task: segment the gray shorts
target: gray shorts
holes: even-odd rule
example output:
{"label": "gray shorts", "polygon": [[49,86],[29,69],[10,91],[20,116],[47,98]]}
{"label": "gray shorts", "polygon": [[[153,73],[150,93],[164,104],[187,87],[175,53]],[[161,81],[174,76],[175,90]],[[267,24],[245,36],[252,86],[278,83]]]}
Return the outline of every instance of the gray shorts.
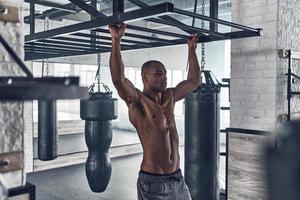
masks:
{"label": "gray shorts", "polygon": [[137,183],[138,200],[192,200],[190,195],[189,190],[184,181],[182,173],[180,169],[175,172],[170,174],[154,174],[146,172],[140,171]]}

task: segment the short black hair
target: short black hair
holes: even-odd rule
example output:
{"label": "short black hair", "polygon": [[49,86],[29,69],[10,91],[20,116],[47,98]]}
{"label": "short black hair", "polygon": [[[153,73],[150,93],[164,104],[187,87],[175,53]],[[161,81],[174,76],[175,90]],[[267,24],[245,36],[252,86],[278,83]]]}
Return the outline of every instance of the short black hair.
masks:
{"label": "short black hair", "polygon": [[150,60],[146,62],[142,65],[141,72],[142,76],[144,72],[148,69],[151,64],[158,64],[163,65],[160,61],[154,60]]}

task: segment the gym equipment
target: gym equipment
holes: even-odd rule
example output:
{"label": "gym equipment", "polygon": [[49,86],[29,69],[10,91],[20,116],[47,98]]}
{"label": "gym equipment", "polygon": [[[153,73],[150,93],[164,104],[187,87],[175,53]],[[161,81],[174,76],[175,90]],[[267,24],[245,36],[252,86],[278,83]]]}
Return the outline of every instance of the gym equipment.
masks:
{"label": "gym equipment", "polygon": [[219,96],[220,88],[219,84],[215,84],[211,76],[210,71],[202,71],[205,78],[205,83],[202,83],[200,87],[185,98],[185,180],[190,190],[192,199],[218,200],[220,195],[219,184],[219,174],[218,170],[219,164]]}
{"label": "gym equipment", "polygon": [[43,161],[52,160],[56,158],[57,158],[57,141],[58,139],[56,123],[56,101],[54,100],[39,100],[38,103],[38,158]]}
{"label": "gym equipment", "polygon": [[89,152],[88,157],[86,163],[86,173],[88,181],[90,187],[93,192],[101,192],[105,191],[110,179],[111,173],[111,167],[110,158],[108,152],[112,139],[112,119],[117,119],[117,99],[112,98],[111,93],[104,93],[101,92],[92,94],[89,99],[80,100],[80,116],[85,122],[85,136],[86,142]]}
{"label": "gym equipment", "polygon": [[[300,52],[295,51],[291,50],[281,49],[280,52],[280,56],[283,58],[287,58],[288,60],[288,70],[286,74],[287,78],[287,95],[288,107],[287,120],[290,121],[291,119],[291,101],[293,97],[298,96],[300,95],[300,91],[294,91],[294,87],[293,89],[292,84],[293,83],[300,80],[300,76],[292,72],[292,67],[295,62],[295,61],[300,60]],[[296,71],[295,69],[294,71]]]}
{"label": "gym equipment", "polygon": [[[112,140],[112,119],[117,119],[117,99],[112,98],[112,93],[108,87],[103,83],[101,81],[100,71],[101,63],[101,56],[102,55],[98,54],[97,62],[98,68],[95,79],[97,79],[97,84],[94,83],[89,89],[90,97],[89,99],[80,99],[80,115],[81,119],[85,120],[85,137],[87,146],[89,151],[88,156],[85,167],[87,179],[90,187],[93,192],[101,192],[105,191],[108,185],[111,175],[111,164],[109,155],[108,151]],[[95,86],[96,86],[97,91],[94,90]]]}
{"label": "gym equipment", "polygon": [[[57,158],[57,142],[58,138],[56,124],[57,123],[56,116],[56,101],[54,100],[39,100],[38,103],[38,158],[43,161],[52,160],[56,158]],[[42,63],[42,77],[47,76],[48,78],[49,74],[49,64],[47,60],[43,60]],[[44,30],[49,30],[49,17],[46,17],[44,23]],[[44,73],[45,70],[45,75]]]}
{"label": "gym equipment", "polygon": [[[106,15],[86,2],[77,0],[71,0],[72,3],[62,6],[69,9],[81,10],[94,17],[93,19],[75,24],[70,25],[36,33],[32,32],[25,36],[25,60],[32,60],[61,57],[99,53],[110,52],[110,48],[105,44],[110,44],[110,37],[106,36],[96,37],[102,40],[92,44],[93,48],[90,48],[90,42],[91,38],[95,38],[95,35],[87,33],[87,31],[94,31],[108,34],[109,32],[106,26],[122,22],[126,23],[130,21],[144,20],[168,27],[178,29],[179,33],[169,31],[153,29],[145,27],[127,24],[126,28],[131,29],[130,33],[125,33],[123,40],[126,44],[122,44],[122,50],[131,50],[145,48],[150,48],[174,45],[185,44],[191,33],[198,33],[201,43],[222,40],[262,36],[262,29],[249,27],[234,23],[218,19],[217,16],[219,6],[217,1],[210,1],[210,16],[195,13],[179,8],[180,7],[168,2],[152,5],[146,3],[140,0],[130,0],[127,2],[123,0],[112,0],[113,14],[109,16]],[[24,19],[25,23],[30,23],[30,27],[34,27],[35,23],[35,18],[43,18],[48,15],[51,19],[57,16],[62,17],[69,14],[69,12],[48,10],[37,16],[31,8],[31,14]],[[180,21],[173,17],[178,15],[181,18],[203,20],[210,24],[210,28],[202,28],[198,26],[194,27]],[[217,30],[217,25],[223,25],[227,27],[233,27],[233,31],[224,33]],[[41,1],[36,2],[30,1],[31,4],[46,4]],[[229,6],[230,2],[221,5],[224,6]],[[150,36],[153,33],[159,37]],[[79,34],[82,39],[78,39]],[[130,11],[124,11],[125,8]]]}
{"label": "gym equipment", "polygon": [[299,155],[300,149],[300,120],[294,121],[287,122],[279,129],[275,135],[275,141],[274,138],[269,140],[266,146],[265,152],[266,160],[265,165],[266,163],[267,182],[270,200],[280,200],[284,199],[295,200],[299,199],[300,195],[300,159]]}

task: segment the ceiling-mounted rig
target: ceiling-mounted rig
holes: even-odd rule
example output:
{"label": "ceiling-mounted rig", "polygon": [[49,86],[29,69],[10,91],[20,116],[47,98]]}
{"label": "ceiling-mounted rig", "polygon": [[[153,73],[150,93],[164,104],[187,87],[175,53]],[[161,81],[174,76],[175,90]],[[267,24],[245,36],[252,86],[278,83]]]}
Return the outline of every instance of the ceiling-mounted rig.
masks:
{"label": "ceiling-mounted rig", "polygon": [[[30,34],[25,36],[25,60],[33,60],[54,58],[99,53],[110,52],[110,38],[109,31],[107,26],[113,24],[120,22],[126,22],[128,30],[122,40],[122,50],[129,50],[158,47],[184,44],[191,33],[197,33],[200,37],[200,43],[222,40],[261,36],[263,30],[259,28],[254,28],[218,19],[218,0],[210,0],[210,16],[203,15],[181,9],[175,8],[173,4],[167,2],[154,5],[149,5],[140,0],[127,0],[132,4],[138,7],[137,9],[124,12],[124,0],[112,0],[113,11],[111,16],[107,16],[101,12],[94,6],[97,1],[93,0],[88,1],[84,0],[69,0],[71,3],[64,5],[42,1],[24,0],[30,3],[30,16],[25,17],[25,22],[30,23]],[[92,17],[91,20],[35,33],[35,18],[43,19],[46,16],[59,17],[80,11],[81,9]],[[203,20],[209,23],[209,29],[185,24],[172,16],[174,15],[187,17],[193,19]],[[139,25],[131,24],[131,21],[139,21],[144,20],[153,23],[165,26],[166,30],[160,30]],[[37,4],[54,7],[46,11],[41,14],[35,14],[35,4]],[[218,25],[230,27],[237,30],[229,32],[222,32],[218,31]],[[178,29],[178,31],[167,31],[167,28]],[[96,32],[101,33],[101,35],[93,34]]]}

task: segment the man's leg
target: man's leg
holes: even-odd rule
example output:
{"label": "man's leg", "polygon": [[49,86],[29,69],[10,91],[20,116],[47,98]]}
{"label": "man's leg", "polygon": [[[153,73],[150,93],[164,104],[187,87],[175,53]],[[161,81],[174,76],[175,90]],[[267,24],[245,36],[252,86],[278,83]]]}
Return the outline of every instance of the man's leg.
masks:
{"label": "man's leg", "polygon": [[176,189],[176,200],[192,200],[189,189],[188,188],[184,181],[183,177],[182,177],[180,178],[179,179],[179,183],[177,188]]}
{"label": "man's leg", "polygon": [[147,200],[147,186],[145,184],[143,180],[142,181],[140,177],[139,176],[137,183],[137,192],[138,200]]}

